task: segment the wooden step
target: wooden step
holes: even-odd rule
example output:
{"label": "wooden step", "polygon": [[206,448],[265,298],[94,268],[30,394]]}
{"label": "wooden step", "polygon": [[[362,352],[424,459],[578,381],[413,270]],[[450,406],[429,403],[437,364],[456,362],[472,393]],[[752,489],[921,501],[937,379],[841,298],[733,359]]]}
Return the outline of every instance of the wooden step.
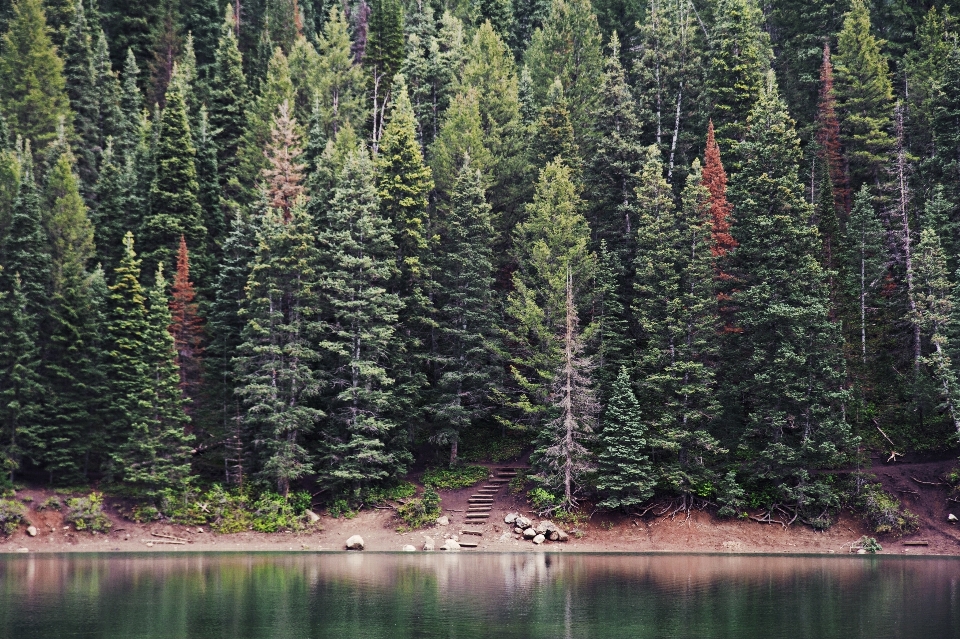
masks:
{"label": "wooden step", "polygon": [[468,501],[485,501],[492,502],[494,497],[486,495],[472,495]]}
{"label": "wooden step", "polygon": [[922,540],[918,540],[916,541],[904,541],[902,542],[904,546],[928,546],[929,542]]}
{"label": "wooden step", "polygon": [[466,515],[466,519],[488,519],[491,513],[473,513]]}
{"label": "wooden step", "polygon": [[479,530],[475,530],[463,529],[465,530],[461,530],[461,535],[467,535],[482,536],[483,532]]}
{"label": "wooden step", "polygon": [[478,546],[478,542],[472,541],[459,541],[458,544],[459,544],[461,548],[477,548]]}
{"label": "wooden step", "polygon": [[505,478],[501,479],[490,479],[488,484],[493,485],[502,486],[509,483],[509,480]]}

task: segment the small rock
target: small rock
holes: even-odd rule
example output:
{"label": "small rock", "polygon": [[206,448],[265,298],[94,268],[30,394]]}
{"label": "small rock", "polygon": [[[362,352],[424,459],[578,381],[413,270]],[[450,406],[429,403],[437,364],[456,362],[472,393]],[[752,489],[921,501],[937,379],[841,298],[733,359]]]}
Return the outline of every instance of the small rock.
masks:
{"label": "small rock", "polygon": [[957,516],[951,513],[952,514],[948,514],[947,520],[952,524],[956,524],[958,520]]}
{"label": "small rock", "polygon": [[154,543],[152,542],[147,542],[145,545],[148,547],[153,547],[154,545]]}
{"label": "small rock", "polygon": [[425,538],[423,549],[425,551],[434,551],[435,549],[434,540],[431,538]]}
{"label": "small rock", "polygon": [[528,539],[531,539],[537,536],[538,533],[532,528],[528,528],[523,531],[523,536]]}
{"label": "small rock", "polygon": [[559,541],[560,537],[559,531],[555,530],[553,530],[549,532],[548,538],[552,541]]}
{"label": "small rock", "polygon": [[445,526],[449,525],[449,518],[446,516],[440,516],[442,517],[437,518],[436,523],[437,525],[441,526]]}
{"label": "small rock", "polygon": [[458,542],[452,539],[448,539],[440,549],[448,551],[455,551],[460,550],[460,546]]}
{"label": "small rock", "polygon": [[546,534],[546,533],[557,529],[556,525],[552,521],[544,520],[539,523],[536,527],[537,532],[541,534]]}
{"label": "small rock", "polygon": [[35,526],[31,525],[25,530],[27,534],[32,537],[36,537],[38,533],[37,529]]}
{"label": "small rock", "polygon": [[361,536],[357,535],[352,535],[346,542],[346,548],[349,550],[363,550],[365,545],[363,540]]}
{"label": "small rock", "polygon": [[545,540],[545,536],[542,534],[538,534],[532,540],[534,544],[538,545],[542,544]]}
{"label": "small rock", "polygon": [[865,549],[861,548],[857,550],[857,554],[867,554],[867,552]]}
{"label": "small rock", "polygon": [[563,542],[567,542],[569,538],[568,534],[563,531],[559,529],[555,531],[557,538],[555,541]]}
{"label": "small rock", "polygon": [[507,514],[504,518],[504,522],[507,524],[512,524],[518,520],[519,514],[514,512]]}
{"label": "small rock", "polygon": [[523,516],[519,516],[515,521],[517,526],[525,529],[531,526],[532,522],[531,520]]}
{"label": "small rock", "polygon": [[416,548],[412,545],[403,545],[402,550],[404,552],[416,552]]}
{"label": "small rock", "polygon": [[517,534],[522,534],[524,529],[518,526],[514,528],[514,533]]}
{"label": "small rock", "polygon": [[320,520],[320,516],[311,510],[306,510],[305,513],[308,517],[311,524],[318,522]]}
{"label": "small rock", "polygon": [[197,533],[202,534],[205,532],[203,528],[198,528],[197,531]]}
{"label": "small rock", "polygon": [[24,547],[20,547],[14,552],[21,553],[28,553],[29,551],[29,549]]}

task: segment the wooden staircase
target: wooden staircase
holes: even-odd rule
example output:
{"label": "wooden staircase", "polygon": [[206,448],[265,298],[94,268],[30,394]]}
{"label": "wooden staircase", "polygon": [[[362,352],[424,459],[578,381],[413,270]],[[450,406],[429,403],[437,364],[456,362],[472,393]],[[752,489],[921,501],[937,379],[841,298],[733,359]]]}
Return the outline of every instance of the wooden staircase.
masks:
{"label": "wooden staircase", "polygon": [[[486,484],[480,487],[468,500],[468,506],[465,516],[465,522],[467,526],[476,526],[488,523],[495,498],[501,491],[522,469],[514,467],[494,468],[494,478],[488,480]],[[466,528],[461,531],[461,536],[466,535],[481,537],[484,531],[473,528]],[[479,541],[464,541],[458,542],[462,548],[478,548]]]}

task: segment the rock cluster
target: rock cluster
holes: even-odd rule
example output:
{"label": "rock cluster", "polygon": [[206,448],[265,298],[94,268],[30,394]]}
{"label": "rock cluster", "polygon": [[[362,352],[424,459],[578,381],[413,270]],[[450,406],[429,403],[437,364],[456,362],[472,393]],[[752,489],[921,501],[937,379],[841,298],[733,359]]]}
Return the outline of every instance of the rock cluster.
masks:
{"label": "rock cluster", "polygon": [[566,542],[569,538],[568,534],[551,521],[543,520],[536,524],[530,519],[517,513],[510,513],[504,517],[504,523],[514,525],[513,531],[517,537],[531,541],[538,546],[546,541],[561,542]]}

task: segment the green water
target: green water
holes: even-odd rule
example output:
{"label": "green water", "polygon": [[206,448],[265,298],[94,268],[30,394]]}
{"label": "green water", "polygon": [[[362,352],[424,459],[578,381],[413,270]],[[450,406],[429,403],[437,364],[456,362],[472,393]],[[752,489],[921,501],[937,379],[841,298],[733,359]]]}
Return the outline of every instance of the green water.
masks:
{"label": "green water", "polygon": [[405,638],[451,637],[464,639],[611,638],[872,638],[896,637],[934,639],[960,637],[960,560],[947,558],[676,555],[464,554],[289,554],[247,553],[46,555],[0,557],[0,638],[55,639],[63,637],[224,639]]}

